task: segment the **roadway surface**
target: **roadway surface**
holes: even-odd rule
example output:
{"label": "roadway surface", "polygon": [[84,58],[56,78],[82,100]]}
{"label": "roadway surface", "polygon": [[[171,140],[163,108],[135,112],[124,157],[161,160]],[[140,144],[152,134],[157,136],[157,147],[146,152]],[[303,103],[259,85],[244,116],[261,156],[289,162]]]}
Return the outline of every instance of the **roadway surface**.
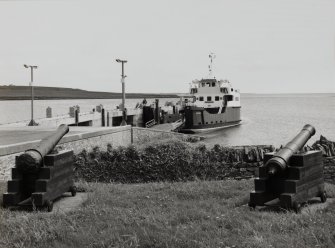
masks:
{"label": "roadway surface", "polygon": [[[5,128],[0,128],[0,146],[6,146],[19,143],[24,143],[33,141],[40,140],[46,137],[56,130],[56,128],[52,128],[30,127],[7,127]],[[70,127],[70,130],[67,135],[73,134],[84,133],[85,133],[85,131],[75,130],[77,131],[72,131]],[[94,128],[92,128],[93,132]]]}

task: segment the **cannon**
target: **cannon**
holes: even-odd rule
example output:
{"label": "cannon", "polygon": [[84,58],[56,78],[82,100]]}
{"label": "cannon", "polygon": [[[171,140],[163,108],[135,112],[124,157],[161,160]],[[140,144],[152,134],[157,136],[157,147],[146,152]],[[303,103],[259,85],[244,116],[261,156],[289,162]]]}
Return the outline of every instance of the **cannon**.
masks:
{"label": "cannon", "polygon": [[303,127],[303,128],[295,138],[294,138],[281,149],[276,153],[267,161],[265,166],[267,167],[268,173],[269,175],[273,175],[277,173],[284,172],[287,167],[288,162],[289,160],[293,155],[295,153],[299,152],[310,138],[315,134],[315,128],[308,124]]}
{"label": "cannon", "polygon": [[250,193],[250,199],[248,205],[253,208],[257,206],[271,206],[276,205],[286,209],[292,209],[298,212],[303,203],[314,197],[320,197],[321,202],[325,202],[327,198],[324,188],[323,165],[322,155],[321,151],[311,151],[303,152],[302,149],[307,142],[315,133],[315,128],[307,123],[303,128],[293,139],[277,152],[268,153],[264,155],[263,166],[259,167],[259,177],[254,180],[255,186],[255,190]]}
{"label": "cannon", "polygon": [[73,159],[73,151],[71,150],[55,151],[54,149],[63,136],[69,131],[69,127],[63,124],[59,126],[55,132],[41,140],[37,147],[27,150],[22,154],[16,157],[15,166],[12,170],[12,180],[9,180],[7,186],[7,192],[3,194],[3,207],[22,206],[47,207],[48,211],[52,211],[53,207],[53,201],[61,196],[64,192],[71,192],[72,196],[76,196],[76,187],[74,186]]}
{"label": "cannon", "polygon": [[54,133],[47,137],[41,140],[39,144],[36,148],[25,151],[22,155],[18,156],[16,163],[17,168],[22,172],[31,172],[38,171],[42,165],[42,163],[44,156],[51,152],[58,143],[63,136],[69,131],[69,127],[63,124],[58,127],[58,129]]}

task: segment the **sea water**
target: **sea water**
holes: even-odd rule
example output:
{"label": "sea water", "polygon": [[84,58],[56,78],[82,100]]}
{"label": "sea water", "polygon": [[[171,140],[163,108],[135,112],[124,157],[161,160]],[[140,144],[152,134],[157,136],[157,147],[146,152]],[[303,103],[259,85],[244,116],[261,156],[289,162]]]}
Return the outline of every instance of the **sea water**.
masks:
{"label": "sea water", "polygon": [[335,141],[335,94],[300,94],[278,95],[254,95],[248,94],[241,97],[241,109],[242,121],[241,125],[234,127],[204,134],[207,143],[214,144],[232,145],[236,146],[241,145],[250,145],[259,144],[280,146],[285,144],[295,137],[305,124],[310,124],[314,126],[316,130],[316,134],[312,137],[308,143],[310,145],[322,135],[331,140]]}
{"label": "sea water", "polygon": [[[240,145],[273,145],[277,146],[284,145],[298,133],[306,123],[313,125],[316,129],[316,134],[307,144],[311,144],[322,135],[331,140],[335,141],[335,94],[304,94],[270,95],[242,94],[241,99],[241,111],[242,123],[238,126],[199,134],[205,137],[204,142],[211,145],[215,144],[239,146]],[[81,113],[92,111],[97,105],[102,104],[108,110],[114,109],[121,103],[121,99],[76,99],[72,100],[34,100],[34,115],[35,119],[46,117],[46,107],[52,107],[53,116],[68,114],[70,106],[79,105]],[[30,121],[30,101],[0,101],[0,124],[9,123],[24,120]],[[141,103],[143,99],[126,99],[126,108],[134,108],[137,103]],[[177,102],[180,99],[160,99],[160,104],[163,105],[169,101]],[[153,103],[155,99],[147,99],[149,104]]]}

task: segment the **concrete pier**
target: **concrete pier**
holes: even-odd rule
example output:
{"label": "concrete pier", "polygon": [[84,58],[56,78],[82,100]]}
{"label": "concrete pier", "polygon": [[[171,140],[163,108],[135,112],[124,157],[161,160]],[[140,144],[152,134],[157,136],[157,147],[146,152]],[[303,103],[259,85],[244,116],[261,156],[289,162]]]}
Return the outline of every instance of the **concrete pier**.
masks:
{"label": "concrete pier", "polygon": [[[71,116],[70,114],[52,117],[50,118],[45,118],[35,119],[36,122],[41,126],[49,128],[57,127],[61,124],[65,124],[71,126],[86,126],[99,127],[103,126],[102,123],[110,123],[111,126],[120,126],[122,119],[122,111],[118,110],[107,110],[106,108],[104,117],[101,112],[100,114],[98,111],[82,113],[78,113],[78,121],[75,115]],[[129,109],[127,113],[128,117],[127,119],[127,123],[134,126],[142,126],[141,118],[142,120],[142,109]],[[27,126],[28,122],[26,121],[20,121],[12,123],[4,124],[0,124],[0,127],[22,127]],[[108,116],[109,120],[106,120],[106,116]],[[104,122],[102,122],[102,118],[105,118]]]}

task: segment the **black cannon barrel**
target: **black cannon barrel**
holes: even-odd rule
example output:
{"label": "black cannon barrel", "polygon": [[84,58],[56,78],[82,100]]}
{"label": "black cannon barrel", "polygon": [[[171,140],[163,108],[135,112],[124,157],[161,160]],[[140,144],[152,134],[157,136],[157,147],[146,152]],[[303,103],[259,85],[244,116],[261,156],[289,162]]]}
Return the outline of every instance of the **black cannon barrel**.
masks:
{"label": "black cannon barrel", "polygon": [[67,125],[63,124],[61,124],[54,133],[49,136],[48,136],[41,140],[39,144],[36,148],[27,150],[27,151],[18,157],[17,162],[16,160],[16,165],[19,170],[23,172],[34,171],[38,169],[42,166],[43,158],[46,155],[51,152],[58,143],[63,136],[69,131],[69,127]]}
{"label": "black cannon barrel", "polygon": [[300,132],[288,143],[281,149],[277,152],[276,152],[272,158],[268,160],[265,166],[267,167],[267,171],[269,175],[273,175],[279,172],[281,172],[285,170],[287,166],[287,164],[290,158],[294,153],[298,152],[315,133],[315,129],[312,125],[306,124]]}

